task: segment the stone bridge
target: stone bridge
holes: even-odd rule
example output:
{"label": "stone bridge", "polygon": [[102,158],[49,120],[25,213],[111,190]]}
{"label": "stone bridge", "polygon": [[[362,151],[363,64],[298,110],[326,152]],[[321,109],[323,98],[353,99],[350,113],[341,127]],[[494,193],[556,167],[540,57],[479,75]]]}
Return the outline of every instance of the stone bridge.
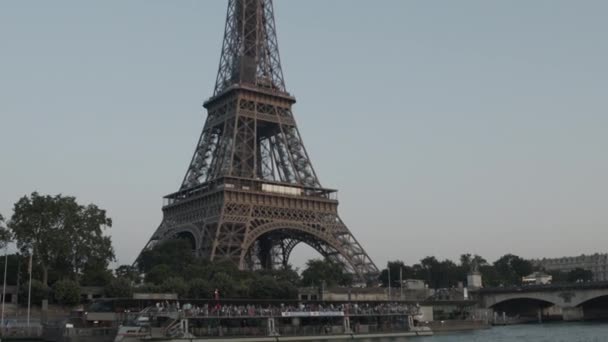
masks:
{"label": "stone bridge", "polygon": [[560,285],[531,285],[518,287],[496,288],[483,288],[471,293],[478,301],[481,308],[492,309],[496,312],[504,312],[515,315],[537,313],[542,316],[553,317],[560,316],[564,320],[578,320],[590,318],[608,318],[608,282],[599,283],[583,283]]}

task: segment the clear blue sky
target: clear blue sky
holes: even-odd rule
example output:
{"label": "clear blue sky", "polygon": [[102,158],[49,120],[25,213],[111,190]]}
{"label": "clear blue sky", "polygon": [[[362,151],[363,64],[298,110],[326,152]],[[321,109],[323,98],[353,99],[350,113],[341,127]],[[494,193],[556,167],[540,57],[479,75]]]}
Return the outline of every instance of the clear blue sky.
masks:
{"label": "clear blue sky", "polygon": [[[324,186],[340,189],[340,215],[379,266],[392,258],[412,263],[427,255],[454,258],[465,252],[478,253],[491,260],[509,252],[526,257],[557,256],[606,251],[608,222],[608,1],[532,1],[276,0],[275,5],[280,46],[287,87],[299,100],[294,109],[304,141]],[[205,119],[202,102],[212,94],[224,25],[226,1],[75,1],[6,1],[0,1],[0,213],[10,217],[14,201],[31,192],[73,195],[107,209],[114,222],[111,231],[119,263],[131,263],[161,221],[161,197],[178,189]],[[294,261],[297,266],[313,252],[300,247]]]}

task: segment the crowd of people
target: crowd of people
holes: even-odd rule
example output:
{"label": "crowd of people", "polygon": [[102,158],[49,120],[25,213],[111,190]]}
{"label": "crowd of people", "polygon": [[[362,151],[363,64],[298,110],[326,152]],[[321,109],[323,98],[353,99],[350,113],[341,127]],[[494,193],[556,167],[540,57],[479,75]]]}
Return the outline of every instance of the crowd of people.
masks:
{"label": "crowd of people", "polygon": [[393,315],[397,314],[414,315],[418,313],[419,306],[395,302],[393,303],[331,304],[322,304],[312,303],[308,304],[300,303],[296,305],[291,304],[287,305],[283,304],[272,305],[248,304],[223,304],[219,301],[209,304],[198,305],[189,303],[181,303],[178,301],[157,302],[154,307],[148,309],[147,312],[153,314],[162,314],[179,313],[189,317],[277,317],[284,316],[285,313],[314,313],[319,316],[334,314],[339,314],[347,316],[364,315]]}

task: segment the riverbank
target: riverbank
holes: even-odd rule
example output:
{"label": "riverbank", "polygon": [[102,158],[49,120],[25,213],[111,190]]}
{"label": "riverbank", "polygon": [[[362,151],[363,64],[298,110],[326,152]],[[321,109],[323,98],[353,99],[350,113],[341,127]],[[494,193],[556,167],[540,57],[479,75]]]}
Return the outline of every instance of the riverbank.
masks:
{"label": "riverbank", "polygon": [[490,329],[492,326],[485,321],[479,320],[447,320],[443,321],[436,321],[428,322],[427,326],[435,333],[450,332],[464,331],[486,329]]}
{"label": "riverbank", "polygon": [[417,331],[394,333],[355,334],[326,335],[304,336],[276,336],[254,337],[228,337],[224,338],[220,337],[208,338],[179,338],[163,340],[163,341],[180,342],[265,342],[275,342],[318,341],[329,341],[352,340],[365,340],[381,338],[394,338],[415,337],[419,336],[424,337],[433,336],[433,332],[429,330],[423,330]]}
{"label": "riverbank", "polygon": [[[456,331],[449,333],[438,333],[433,336],[416,338],[415,342],[459,342],[482,341],[521,342],[552,341],[584,342],[605,341],[608,334],[608,324],[595,322],[553,322],[544,324],[528,324],[504,326],[495,326],[490,329],[486,329],[463,331]],[[398,339],[392,342],[405,342],[407,339]]]}

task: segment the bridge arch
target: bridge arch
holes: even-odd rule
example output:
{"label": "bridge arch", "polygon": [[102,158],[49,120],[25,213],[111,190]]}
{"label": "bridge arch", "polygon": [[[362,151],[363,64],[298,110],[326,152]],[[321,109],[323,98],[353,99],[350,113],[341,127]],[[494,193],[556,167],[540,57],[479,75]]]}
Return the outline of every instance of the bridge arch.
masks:
{"label": "bridge arch", "polygon": [[589,299],[583,302],[579,303],[576,307],[579,311],[584,319],[589,320],[595,320],[600,319],[604,320],[608,318],[608,294],[600,295]]}
{"label": "bridge arch", "polygon": [[504,315],[510,319],[514,319],[520,322],[536,321],[540,319],[550,319],[552,320],[561,319],[562,311],[560,306],[554,301],[548,300],[548,298],[538,298],[541,296],[527,295],[516,296],[494,303],[490,308],[500,316]]}
{"label": "bridge arch", "polygon": [[495,308],[498,306],[504,305],[509,303],[510,302],[525,301],[529,301],[541,303],[545,303],[548,305],[559,305],[559,304],[547,298],[541,298],[544,296],[527,295],[523,295],[525,296],[515,296],[511,298],[506,298],[497,302],[494,303],[487,308]]}
{"label": "bridge arch", "polygon": [[565,299],[569,306],[574,307],[579,307],[584,305],[588,305],[590,302],[597,301],[605,300],[608,295],[608,288],[597,288],[595,289],[591,289],[584,291],[573,291],[565,293],[567,296]]}
{"label": "bridge arch", "polygon": [[560,298],[551,293],[539,292],[532,292],[528,293],[524,292],[507,292],[503,293],[496,293],[488,294],[483,296],[483,303],[485,308],[495,308],[496,306],[509,301],[519,300],[522,301],[535,301],[549,303],[552,305],[556,305],[561,306]]}

